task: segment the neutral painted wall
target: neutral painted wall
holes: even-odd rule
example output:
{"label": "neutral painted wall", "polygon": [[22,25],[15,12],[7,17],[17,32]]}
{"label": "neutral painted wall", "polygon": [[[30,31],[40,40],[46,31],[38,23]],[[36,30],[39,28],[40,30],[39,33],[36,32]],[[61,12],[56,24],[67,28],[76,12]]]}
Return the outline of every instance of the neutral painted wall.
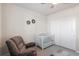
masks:
{"label": "neutral painted wall", "polygon": [[78,27],[79,28],[79,26],[75,24],[79,22],[76,21],[78,20],[77,17],[79,14],[79,6],[76,7],[70,8],[71,9],[66,9],[60,12],[58,12],[54,14],[49,15],[48,18],[48,30],[50,33],[55,35],[55,43],[62,46],[72,49],[77,50],[78,49],[79,51],[78,47],[79,49],[79,39],[76,38],[76,34],[77,35],[79,36],[79,35],[75,32],[79,32],[79,30],[77,31],[76,28]]}
{"label": "neutral painted wall", "polygon": [[[79,15],[78,16],[77,14],[76,23],[76,38],[77,38],[76,42],[77,44],[76,45],[78,54],[79,52]],[[78,9],[78,14],[79,14],[79,7]]]}
{"label": "neutral painted wall", "polygon": [[2,18],[1,20],[2,13],[1,12],[2,12],[1,5],[0,3],[0,46],[1,48],[1,24],[2,26],[1,22]]}
{"label": "neutral painted wall", "polygon": [[[46,23],[46,19],[44,15],[42,15],[39,13],[32,11],[29,10],[25,8],[19,7],[15,5],[9,4],[4,4],[2,8],[3,8],[3,14],[2,27],[3,31],[2,32],[2,36],[3,40],[2,38],[3,44],[2,45],[4,46],[5,41],[10,38],[17,35],[21,35],[23,38],[26,44],[28,42],[34,41],[35,34],[36,35],[41,33],[45,33],[47,31],[46,27],[45,23],[46,25],[45,21]],[[36,23],[34,24],[30,23],[32,24],[28,25],[26,23],[27,19],[28,20],[32,21],[30,20],[35,19],[36,21]]]}
{"label": "neutral painted wall", "polygon": [[[20,35],[22,35],[26,42],[29,41],[31,41],[32,40],[34,35],[41,33],[46,32],[46,28],[45,23],[46,19],[45,21],[45,16],[42,15],[38,13],[31,11],[28,10],[20,7],[15,6],[15,5],[6,4],[4,5],[3,6],[3,36],[6,36],[4,38],[8,39],[9,38],[13,36]],[[26,21],[29,20],[31,21],[31,19],[35,19],[36,21],[36,23],[34,24],[30,23],[32,24],[28,25],[27,26]]]}

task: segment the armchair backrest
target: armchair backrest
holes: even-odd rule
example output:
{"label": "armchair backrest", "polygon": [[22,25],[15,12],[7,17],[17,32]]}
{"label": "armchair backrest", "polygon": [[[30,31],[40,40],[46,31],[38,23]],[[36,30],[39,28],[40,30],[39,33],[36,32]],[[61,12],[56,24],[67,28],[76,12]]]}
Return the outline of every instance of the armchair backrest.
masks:
{"label": "armchair backrest", "polygon": [[25,46],[25,44],[22,37],[20,36],[16,36],[11,38],[9,38],[11,39],[6,41],[9,51],[11,55],[18,55],[23,47]]}

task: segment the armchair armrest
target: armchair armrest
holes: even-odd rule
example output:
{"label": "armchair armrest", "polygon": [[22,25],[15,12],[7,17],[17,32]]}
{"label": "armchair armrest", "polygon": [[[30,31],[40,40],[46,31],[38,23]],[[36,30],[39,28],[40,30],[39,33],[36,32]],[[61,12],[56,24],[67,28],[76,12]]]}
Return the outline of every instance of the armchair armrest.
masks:
{"label": "armchair armrest", "polygon": [[38,53],[34,50],[33,50],[23,53],[18,54],[18,56],[36,56],[37,54]]}
{"label": "armchair armrest", "polygon": [[33,47],[36,45],[34,44],[36,43],[33,42],[25,44],[26,48]]}

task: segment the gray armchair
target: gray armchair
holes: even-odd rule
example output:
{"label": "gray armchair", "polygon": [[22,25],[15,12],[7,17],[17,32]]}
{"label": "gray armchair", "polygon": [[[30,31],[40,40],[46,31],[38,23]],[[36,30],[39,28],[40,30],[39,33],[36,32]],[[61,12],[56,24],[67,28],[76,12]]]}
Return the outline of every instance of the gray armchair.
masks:
{"label": "gray armchair", "polygon": [[20,36],[16,36],[14,37],[13,37],[6,41],[7,46],[9,50],[11,56],[36,56],[37,54],[37,53],[34,47],[35,47],[35,43],[31,42],[32,43],[25,44],[22,37]]}

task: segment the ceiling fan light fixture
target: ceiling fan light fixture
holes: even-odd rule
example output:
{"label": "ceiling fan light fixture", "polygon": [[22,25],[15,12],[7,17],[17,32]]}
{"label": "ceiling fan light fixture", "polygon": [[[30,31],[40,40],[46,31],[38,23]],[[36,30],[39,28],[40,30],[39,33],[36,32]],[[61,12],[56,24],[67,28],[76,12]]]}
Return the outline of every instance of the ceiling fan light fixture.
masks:
{"label": "ceiling fan light fixture", "polygon": [[54,6],[55,6],[59,3],[42,3],[40,4],[45,5],[47,4],[51,7],[49,8],[54,8]]}
{"label": "ceiling fan light fixture", "polygon": [[59,3],[52,3],[53,5],[57,5]]}

